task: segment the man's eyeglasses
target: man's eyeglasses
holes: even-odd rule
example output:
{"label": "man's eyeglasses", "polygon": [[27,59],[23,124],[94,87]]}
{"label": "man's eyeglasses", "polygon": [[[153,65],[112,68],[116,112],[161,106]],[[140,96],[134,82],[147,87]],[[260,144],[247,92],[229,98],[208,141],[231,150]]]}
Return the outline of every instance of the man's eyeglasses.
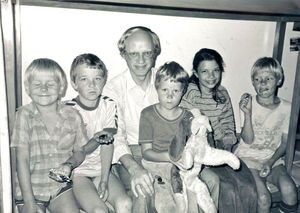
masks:
{"label": "man's eyeglasses", "polygon": [[138,59],[139,57],[143,57],[144,59],[148,59],[152,57],[154,53],[153,51],[148,51],[140,53],[138,52],[126,52],[126,54],[130,57],[128,58],[134,59]]}

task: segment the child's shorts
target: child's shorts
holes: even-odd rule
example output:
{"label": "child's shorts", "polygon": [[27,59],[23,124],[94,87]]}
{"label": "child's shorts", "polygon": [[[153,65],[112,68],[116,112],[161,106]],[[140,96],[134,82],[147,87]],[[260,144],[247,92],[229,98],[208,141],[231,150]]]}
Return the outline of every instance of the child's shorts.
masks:
{"label": "child's shorts", "polygon": [[[66,186],[63,187],[58,190],[56,194],[50,197],[48,201],[44,201],[36,199],[35,201],[38,206],[39,206],[43,209],[45,209],[49,206],[50,202],[51,202],[63,194],[63,193],[68,191],[72,189],[72,183],[67,183]],[[15,202],[15,203],[17,207],[19,212],[21,212],[21,210],[24,204],[24,202],[25,201],[16,199]]]}

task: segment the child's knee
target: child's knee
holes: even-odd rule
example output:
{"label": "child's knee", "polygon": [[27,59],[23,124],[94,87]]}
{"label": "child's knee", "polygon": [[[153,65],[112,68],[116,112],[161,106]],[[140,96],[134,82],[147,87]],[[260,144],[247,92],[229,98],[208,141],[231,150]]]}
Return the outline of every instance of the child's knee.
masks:
{"label": "child's knee", "polygon": [[86,212],[89,213],[109,213],[109,211],[107,207],[106,206],[104,207],[97,206],[99,207],[95,207],[91,212]]}
{"label": "child's knee", "polygon": [[295,184],[290,176],[286,175],[282,176],[281,176],[279,180],[279,184],[280,188],[279,186],[281,193],[282,193],[290,195],[291,194],[295,194],[296,192],[296,188]]}
{"label": "child's knee", "polygon": [[129,209],[129,211],[132,207],[132,199],[128,196],[124,196],[117,198],[115,202],[115,208],[118,209]]}
{"label": "child's knee", "polygon": [[271,204],[271,197],[269,193],[262,193],[258,195],[258,206],[261,208],[265,208],[263,209],[270,208]]}

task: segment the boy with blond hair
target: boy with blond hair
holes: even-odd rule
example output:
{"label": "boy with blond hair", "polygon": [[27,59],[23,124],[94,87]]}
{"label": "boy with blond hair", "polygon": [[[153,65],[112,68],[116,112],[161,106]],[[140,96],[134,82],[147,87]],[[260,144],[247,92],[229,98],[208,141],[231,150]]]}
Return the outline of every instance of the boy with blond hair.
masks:
{"label": "boy with blond hair", "polygon": [[[117,110],[115,102],[107,96],[101,95],[102,91],[107,79],[107,70],[105,65],[96,55],[88,53],[77,56],[72,62],[70,74],[72,87],[78,92],[78,96],[71,101],[66,103],[79,111],[85,123],[88,137],[91,138],[96,134],[101,135],[105,134],[108,138],[113,138],[113,132],[117,131]],[[114,208],[117,213],[130,213],[132,204],[131,199],[126,193],[118,178],[110,172],[113,153],[113,143],[101,145],[98,147],[93,143],[89,143],[92,145],[85,149],[88,154],[84,162],[74,171],[73,186],[75,196],[81,208],[86,212],[109,212],[104,202],[108,201]],[[108,131],[114,129],[115,131]]]}
{"label": "boy with blond hair", "polygon": [[79,211],[71,189],[71,185],[53,180],[48,177],[49,171],[54,168],[61,170],[61,174],[69,176],[73,168],[77,167],[84,159],[84,150],[82,147],[87,141],[82,119],[79,113],[71,107],[62,104],[60,100],[64,95],[67,87],[67,82],[65,74],[61,67],[53,60],[45,58],[41,58],[33,61],[28,67],[25,72],[25,81],[24,81],[26,93],[30,96],[32,102],[19,108],[17,112],[11,142],[11,146],[15,148],[16,152],[16,162],[18,181],[16,185],[16,201],[19,211],[23,213],[36,212],[40,213],[45,212],[47,208],[51,213],[60,212],[70,212],[75,213]]}
{"label": "boy with blond hair", "polygon": [[297,212],[297,193],[295,184],[290,176],[287,172],[285,167],[283,158],[285,154],[291,108],[291,104],[287,101],[277,96],[276,92],[278,88],[283,82],[283,69],[277,60],[269,57],[264,57],[257,60],[252,67],[251,76],[252,84],[256,92],[253,96],[247,93],[243,94],[240,101],[239,106],[242,112],[243,119],[242,120],[241,140],[239,145],[235,152],[247,165],[250,169],[256,182],[258,197],[258,213],[269,213],[271,205],[271,196],[266,184],[267,181],[277,186],[281,194],[280,212]]}

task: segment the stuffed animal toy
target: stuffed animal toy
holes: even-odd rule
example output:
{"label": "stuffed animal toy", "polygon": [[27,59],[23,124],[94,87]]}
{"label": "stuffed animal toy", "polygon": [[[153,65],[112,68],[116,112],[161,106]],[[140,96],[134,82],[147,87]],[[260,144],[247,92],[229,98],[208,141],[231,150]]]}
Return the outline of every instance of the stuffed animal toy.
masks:
{"label": "stuffed animal toy", "polygon": [[[183,119],[180,129],[170,144],[169,153],[170,158],[177,167],[171,169],[171,184],[174,193],[182,193],[184,185],[186,189],[196,194],[197,203],[202,210],[206,213],[216,213],[217,210],[210,195],[209,191],[205,183],[198,178],[198,175],[201,170],[203,165],[215,166],[218,165],[227,164],[235,170],[240,167],[240,161],[235,155],[230,152],[223,150],[213,148],[208,144],[207,137],[207,131],[212,132],[208,117],[202,115],[198,109],[192,109],[191,111],[194,117],[188,122]],[[187,132],[191,133],[187,141],[186,137]],[[186,207],[187,203],[185,203]]]}

